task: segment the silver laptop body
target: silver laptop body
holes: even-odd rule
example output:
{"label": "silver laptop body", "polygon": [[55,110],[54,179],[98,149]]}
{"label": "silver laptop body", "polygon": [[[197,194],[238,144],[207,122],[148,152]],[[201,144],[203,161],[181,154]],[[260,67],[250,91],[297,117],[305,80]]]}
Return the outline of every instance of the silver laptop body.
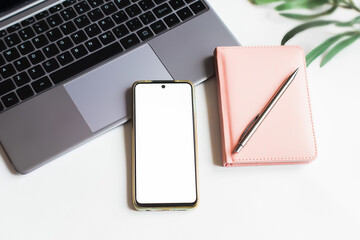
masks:
{"label": "silver laptop body", "polygon": [[[206,9],[195,17],[163,32],[148,40],[144,41],[105,60],[99,55],[94,55],[102,61],[56,85],[54,84],[55,74],[46,72],[45,76],[51,78],[53,86],[44,91],[1,111],[0,116],[0,142],[10,162],[18,173],[25,174],[111,129],[128,121],[131,114],[131,90],[132,83],[138,80],[167,80],[171,79],[188,80],[198,84],[205,80],[214,74],[212,53],[217,46],[238,45],[238,43],[213,10],[205,1]],[[21,22],[30,16],[34,16],[43,10],[63,3],[63,1],[40,1],[39,4],[7,18],[2,20],[0,30]],[[79,61],[79,69],[86,68],[87,61]],[[197,1],[183,1],[190,10],[190,5]],[[142,4],[142,1],[132,1],[131,4]],[[0,101],[7,101],[4,94]],[[12,93],[18,95],[18,87]],[[38,85],[29,85],[35,90]],[[8,80],[1,77],[0,86],[2,81]],[[115,42],[120,43],[118,38]]]}

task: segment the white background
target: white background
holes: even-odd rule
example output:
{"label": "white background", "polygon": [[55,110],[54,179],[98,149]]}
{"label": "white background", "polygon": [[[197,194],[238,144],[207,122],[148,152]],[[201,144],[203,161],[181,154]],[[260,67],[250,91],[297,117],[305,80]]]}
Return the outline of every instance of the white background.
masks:
{"label": "white background", "polygon": [[[334,60],[320,70],[318,59],[307,69],[319,155],[313,163],[305,165],[228,168],[220,167],[221,159],[220,136],[215,79],[211,79],[196,88],[199,150],[199,171],[200,203],[198,208],[188,212],[137,212],[131,208],[131,124],[127,123],[25,176],[18,176],[10,172],[6,160],[0,160],[0,240],[25,239],[87,239],[275,239],[360,239],[360,145],[360,116],[359,112],[360,92],[359,59],[360,41],[338,55]],[[280,17],[271,7],[252,6],[247,0],[209,0],[212,6],[243,45],[279,45],[282,36],[299,22]],[[320,28],[301,34],[289,43],[302,45],[307,53],[314,47],[335,32],[335,28]],[[339,11],[336,15],[345,19],[350,18],[345,11]]]}

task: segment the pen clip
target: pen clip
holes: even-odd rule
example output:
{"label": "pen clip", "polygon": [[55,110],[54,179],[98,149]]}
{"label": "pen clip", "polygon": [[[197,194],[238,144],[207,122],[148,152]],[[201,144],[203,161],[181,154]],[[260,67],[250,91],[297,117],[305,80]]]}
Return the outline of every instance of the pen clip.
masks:
{"label": "pen clip", "polygon": [[238,141],[241,141],[248,131],[250,127],[251,128],[255,122],[260,116],[260,113],[256,115],[247,126],[246,129],[245,129],[240,137],[240,140]]}

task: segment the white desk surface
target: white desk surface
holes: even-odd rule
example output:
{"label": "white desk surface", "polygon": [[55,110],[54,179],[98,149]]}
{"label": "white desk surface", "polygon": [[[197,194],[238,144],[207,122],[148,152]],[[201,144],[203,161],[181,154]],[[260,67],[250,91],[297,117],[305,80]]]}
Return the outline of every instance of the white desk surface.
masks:
{"label": "white desk surface", "polygon": [[[196,87],[198,127],[200,203],[197,209],[185,212],[136,212],[131,206],[130,166],[131,162],[131,123],[126,124],[113,130],[25,176],[14,175],[10,172],[4,157],[0,160],[0,240],[25,239],[47,240],[60,239],[107,239],[271,239],[360,239],[360,140],[360,116],[359,112],[360,94],[359,57],[360,41],[341,53],[321,70],[317,59],[308,69],[308,76],[319,155],[317,160],[307,165],[225,168],[220,166],[221,159],[220,136],[215,78]],[[247,0],[208,1],[236,37],[245,45],[278,45],[284,34],[299,22],[280,17],[271,7],[251,5]],[[302,45],[307,52],[333,33],[333,28],[319,28],[300,35],[289,43]],[[347,19],[347,11],[339,11],[337,15]]]}

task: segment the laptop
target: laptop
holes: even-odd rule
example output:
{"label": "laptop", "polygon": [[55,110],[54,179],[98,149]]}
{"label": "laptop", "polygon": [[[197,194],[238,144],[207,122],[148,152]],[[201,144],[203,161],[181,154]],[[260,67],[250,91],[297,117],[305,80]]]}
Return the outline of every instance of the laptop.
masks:
{"label": "laptop", "polygon": [[206,1],[199,0],[38,0],[9,0],[0,2],[0,142],[8,158],[16,171],[21,174],[25,174],[111,129],[128,121],[131,115],[131,85],[138,80],[167,80],[171,79],[188,80],[198,84],[214,74],[212,53],[215,47],[239,44]]}

